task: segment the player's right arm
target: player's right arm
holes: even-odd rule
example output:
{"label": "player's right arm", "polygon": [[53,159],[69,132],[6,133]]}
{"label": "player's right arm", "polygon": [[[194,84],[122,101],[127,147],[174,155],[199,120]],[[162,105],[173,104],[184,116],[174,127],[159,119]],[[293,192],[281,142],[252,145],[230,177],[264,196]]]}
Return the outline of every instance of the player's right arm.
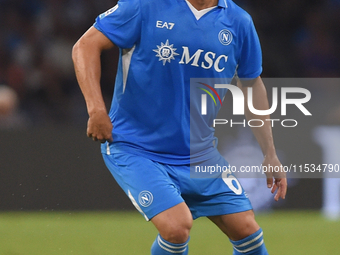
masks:
{"label": "player's right arm", "polygon": [[76,43],[73,47],[72,53],[72,57],[75,69],[76,76],[81,90],[85,99],[89,117],[87,131],[87,136],[92,138],[95,141],[99,140],[99,141],[103,142],[107,141],[112,142],[112,124],[107,112],[107,110],[103,98],[100,84],[101,68],[100,57],[102,51],[114,47],[113,43],[103,34],[92,26]]}

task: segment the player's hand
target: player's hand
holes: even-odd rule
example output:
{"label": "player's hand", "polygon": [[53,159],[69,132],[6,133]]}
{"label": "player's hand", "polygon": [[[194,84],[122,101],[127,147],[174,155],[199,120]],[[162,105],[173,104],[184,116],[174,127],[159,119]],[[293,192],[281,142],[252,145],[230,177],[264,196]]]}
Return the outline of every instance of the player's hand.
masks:
{"label": "player's hand", "polygon": [[92,113],[89,118],[88,122],[87,131],[87,136],[93,139],[93,141],[99,141],[103,143],[107,141],[112,143],[113,139],[112,136],[112,132],[113,126],[109,117],[106,112],[107,111],[97,111],[99,112]]}
{"label": "player's hand", "polygon": [[265,172],[267,179],[267,188],[271,188],[271,192],[274,194],[276,192],[274,198],[277,202],[280,198],[284,200],[287,192],[287,181],[286,174],[283,170],[283,168],[279,160],[276,155],[269,157],[265,156],[262,166],[263,166],[267,167]]}

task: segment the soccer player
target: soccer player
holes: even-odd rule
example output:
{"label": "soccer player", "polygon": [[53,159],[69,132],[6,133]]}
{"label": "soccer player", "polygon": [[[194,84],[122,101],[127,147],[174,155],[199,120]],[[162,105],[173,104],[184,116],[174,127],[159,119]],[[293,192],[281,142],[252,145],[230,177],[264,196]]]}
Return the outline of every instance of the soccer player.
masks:
{"label": "soccer player", "polygon": [[[238,85],[246,95],[248,86],[252,86],[254,108],[261,110],[268,109],[267,93],[260,77],[262,69],[260,44],[251,17],[243,10],[230,0],[120,0],[117,5],[97,17],[95,24],[78,40],[73,49],[73,60],[78,81],[86,102],[89,115],[87,135],[95,141],[102,142],[101,149],[105,163],[115,179],[141,214],[153,223],[159,232],[151,248],[151,255],[188,254],[189,233],[194,219],[206,216],[228,236],[234,247],[234,254],[267,254],[261,229],[255,220],[251,205],[244,191],[236,178],[229,174],[221,178],[190,178],[190,167],[200,165],[211,165],[228,166],[228,162],[218,152],[212,124],[220,105],[206,99],[206,113],[202,111],[201,98],[207,91],[223,98],[227,89],[216,89],[205,81],[191,85],[192,78],[219,79],[231,80],[236,74],[239,78]],[[107,114],[100,87],[100,76],[101,72],[100,57],[102,51],[115,46],[119,47],[120,57],[111,109]],[[264,126],[252,129],[264,154],[263,165],[280,166],[274,147],[270,123],[266,121]],[[284,175],[275,176],[267,172],[267,185],[275,195],[274,199],[285,198],[287,183]],[[266,119],[270,116],[254,116],[246,106],[245,114],[247,118]]]}

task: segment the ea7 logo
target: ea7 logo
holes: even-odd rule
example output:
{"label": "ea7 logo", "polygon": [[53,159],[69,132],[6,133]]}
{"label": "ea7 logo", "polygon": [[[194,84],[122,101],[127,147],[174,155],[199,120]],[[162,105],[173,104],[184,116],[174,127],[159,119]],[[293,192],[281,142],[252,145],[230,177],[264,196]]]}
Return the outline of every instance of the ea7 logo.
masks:
{"label": "ea7 logo", "polygon": [[156,22],[156,27],[159,28],[165,28],[171,30],[172,30],[175,24],[175,23],[168,22],[164,22],[159,20],[157,21]]}

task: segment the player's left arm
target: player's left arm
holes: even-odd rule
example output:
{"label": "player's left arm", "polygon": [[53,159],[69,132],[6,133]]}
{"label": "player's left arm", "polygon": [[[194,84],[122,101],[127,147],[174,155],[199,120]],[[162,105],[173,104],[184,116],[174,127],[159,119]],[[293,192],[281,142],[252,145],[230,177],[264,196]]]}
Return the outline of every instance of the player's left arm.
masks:
{"label": "player's left arm", "polygon": [[[265,121],[271,118],[267,115],[262,116],[253,114],[248,107],[247,100],[245,100],[245,113],[247,120],[254,119],[261,119],[264,124],[262,127],[251,127],[252,131],[258,142],[261,148],[264,155],[264,160],[262,165],[265,166],[281,167],[282,166],[277,156],[274,144],[271,125],[271,121]],[[269,106],[266,89],[260,76],[256,78],[249,80],[238,80],[237,84],[242,90],[245,98],[248,98],[248,87],[251,86],[253,90],[253,105],[255,109],[260,110],[265,110],[269,109]],[[286,194],[287,190],[287,181],[285,172],[276,173],[270,172],[266,172],[268,189],[270,187],[273,194],[276,190],[277,191],[274,198],[277,202],[280,198],[285,199]]]}

